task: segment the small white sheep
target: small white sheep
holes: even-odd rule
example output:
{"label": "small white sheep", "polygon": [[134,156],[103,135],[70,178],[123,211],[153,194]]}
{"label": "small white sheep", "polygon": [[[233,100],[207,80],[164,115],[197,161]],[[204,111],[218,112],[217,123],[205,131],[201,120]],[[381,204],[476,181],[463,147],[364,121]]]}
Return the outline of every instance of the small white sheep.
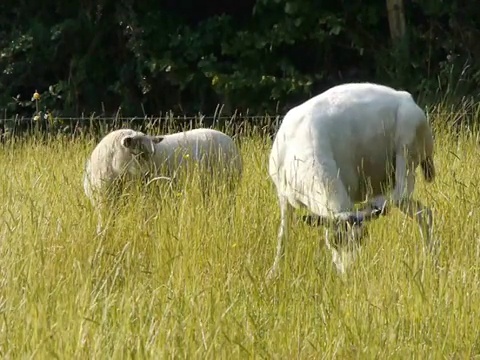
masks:
{"label": "small white sheep", "polygon": [[[151,180],[162,179],[173,180],[179,171],[186,170],[190,164],[197,164],[201,172],[205,192],[210,182],[214,180],[220,185],[227,181],[232,190],[241,176],[242,170],[242,160],[238,149],[232,138],[222,132],[210,129],[198,129],[172,134],[153,136],[129,129],[120,129],[107,134],[96,146],[86,164],[84,175],[84,189],[85,193],[95,207],[101,208],[107,200],[116,200],[115,192],[124,185],[123,181],[140,181],[148,175],[155,178]],[[103,224],[100,211],[97,232],[101,231]]]}
{"label": "small white sheep", "polygon": [[[421,164],[425,180],[430,183],[435,177],[432,133],[424,113],[408,92],[395,90],[385,86],[367,83],[351,83],[336,86],[292,109],[286,114],[275,137],[269,160],[269,174],[275,185],[278,195],[281,216],[275,260],[269,274],[270,278],[275,275],[284,252],[284,245],[291,209],[304,207],[324,224],[334,225],[336,233],[335,243],[330,244],[327,226],[325,239],[327,247],[332,250],[332,258],[339,272],[344,272],[349,262],[353,261],[359,248],[358,241],[366,234],[362,223],[385,213],[387,192],[394,191],[390,194],[392,203],[411,217],[417,217],[421,225],[428,227],[427,244],[431,241],[432,223],[431,210],[411,198],[414,188],[416,167]],[[353,211],[354,204],[368,201],[368,205],[360,211]]]}
{"label": "small white sheep", "polygon": [[150,136],[143,133],[129,129],[119,129],[111,132],[101,139],[87,160],[83,178],[83,184],[85,193],[90,200],[93,206],[97,208],[99,218],[97,231],[100,232],[103,224],[101,210],[107,205],[112,205],[111,200],[116,200],[116,192],[122,187],[122,183],[134,180],[140,180],[150,169],[152,163],[150,159],[155,152],[155,145],[161,141],[163,137]]}

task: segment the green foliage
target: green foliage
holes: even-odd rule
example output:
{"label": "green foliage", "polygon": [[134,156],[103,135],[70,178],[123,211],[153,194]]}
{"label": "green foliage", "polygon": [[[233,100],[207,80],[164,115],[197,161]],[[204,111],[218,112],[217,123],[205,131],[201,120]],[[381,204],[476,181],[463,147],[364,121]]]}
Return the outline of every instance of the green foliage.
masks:
{"label": "green foliage", "polygon": [[236,4],[218,1],[193,3],[188,0],[134,2],[130,0],[103,1],[96,4],[82,1],[60,2],[47,0],[39,4],[20,2],[0,4],[0,108],[9,115],[32,115],[32,107],[25,102],[37,88],[43,96],[51,86],[56,94],[48,109],[67,115],[89,114],[93,112],[111,114],[121,108],[124,115],[154,114],[170,110],[179,113],[213,112],[218,103],[225,104],[224,111],[283,112],[290,106],[331,86],[345,81],[377,81],[405,88],[428,101],[441,97],[449,100],[474,94],[480,75],[480,69],[474,61],[480,56],[480,48],[478,44],[480,9],[473,3],[426,1],[406,2],[407,36],[403,42],[392,44],[389,34],[385,2],[372,0],[347,2],[303,0],[251,0]]}

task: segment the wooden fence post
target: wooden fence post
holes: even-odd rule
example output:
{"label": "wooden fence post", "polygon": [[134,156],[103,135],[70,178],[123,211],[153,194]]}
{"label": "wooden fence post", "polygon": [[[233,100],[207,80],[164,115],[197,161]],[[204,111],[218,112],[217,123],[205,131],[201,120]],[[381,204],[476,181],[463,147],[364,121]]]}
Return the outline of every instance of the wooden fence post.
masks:
{"label": "wooden fence post", "polygon": [[392,40],[398,40],[402,38],[405,34],[405,17],[403,0],[386,0],[390,33]]}

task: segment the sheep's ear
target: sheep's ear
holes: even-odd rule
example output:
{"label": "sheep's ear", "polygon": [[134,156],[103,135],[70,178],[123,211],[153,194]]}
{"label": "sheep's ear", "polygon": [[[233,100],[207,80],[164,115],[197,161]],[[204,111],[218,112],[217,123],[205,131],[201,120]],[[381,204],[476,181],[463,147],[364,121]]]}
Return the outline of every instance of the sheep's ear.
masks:
{"label": "sheep's ear", "polygon": [[157,136],[152,136],[151,138],[153,143],[157,144],[164,140],[165,137],[161,135]]}
{"label": "sheep's ear", "polygon": [[131,148],[133,146],[134,142],[134,138],[131,136],[125,136],[121,141],[122,146],[126,147],[127,148]]}
{"label": "sheep's ear", "polygon": [[385,214],[386,211],[385,208],[386,207],[382,208],[375,207],[371,212],[370,214],[372,218],[376,218],[380,217],[380,216]]}

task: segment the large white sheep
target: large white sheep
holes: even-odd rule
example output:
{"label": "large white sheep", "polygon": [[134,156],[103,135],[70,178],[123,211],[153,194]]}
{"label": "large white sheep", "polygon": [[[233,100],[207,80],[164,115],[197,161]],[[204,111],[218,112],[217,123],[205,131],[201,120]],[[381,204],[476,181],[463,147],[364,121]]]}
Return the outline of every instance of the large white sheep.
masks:
{"label": "large white sheep", "polygon": [[[275,185],[278,195],[281,216],[275,260],[269,274],[270,278],[277,273],[280,261],[284,254],[284,240],[287,235],[288,220],[292,209],[304,207],[321,223],[333,225],[336,235],[331,243],[327,227],[325,238],[327,247],[331,249],[333,261],[340,272],[344,272],[348,263],[354,259],[360,240],[365,233],[363,222],[385,214],[387,199],[409,216],[418,218],[420,225],[427,228],[427,243],[431,242],[432,220],[431,210],[411,198],[415,182],[415,170],[420,164],[427,182],[433,181],[435,174],[432,132],[424,113],[408,92],[395,90],[385,86],[368,83],[351,83],[336,86],[291,109],[284,118],[275,137],[269,160],[269,174]],[[368,203],[361,211],[354,211],[354,205],[364,201]]]}
{"label": "large white sheep", "polygon": [[138,182],[146,178],[147,174],[154,179],[159,178],[173,180],[179,171],[188,170],[189,165],[195,164],[201,172],[204,188],[207,192],[210,182],[216,181],[218,185],[228,184],[232,190],[240,178],[242,171],[242,160],[238,149],[232,138],[222,132],[211,129],[198,129],[177,133],[154,136],[129,129],[120,129],[107,134],[97,145],[86,163],[84,175],[84,192],[99,211],[99,221],[97,229],[100,233],[103,226],[101,211],[102,206],[117,198],[115,192],[122,188],[126,181]]}

